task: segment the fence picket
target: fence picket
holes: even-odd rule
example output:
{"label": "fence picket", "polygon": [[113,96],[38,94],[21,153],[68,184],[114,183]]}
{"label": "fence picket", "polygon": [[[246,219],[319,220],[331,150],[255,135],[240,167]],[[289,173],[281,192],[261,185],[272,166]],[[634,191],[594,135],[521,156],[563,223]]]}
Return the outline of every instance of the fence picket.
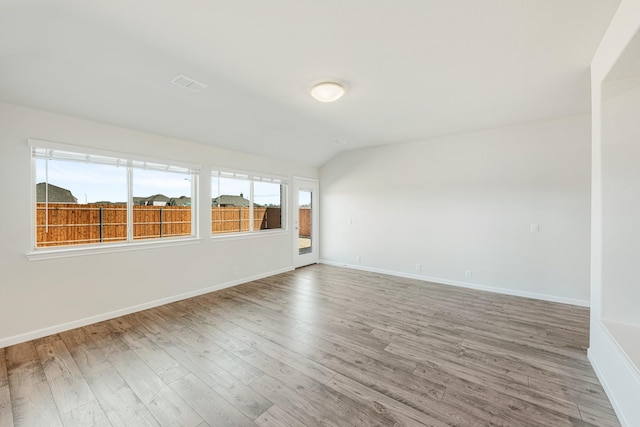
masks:
{"label": "fence picket", "polygon": [[[82,204],[37,203],[36,212],[36,247],[115,242],[127,240],[127,210],[124,204]],[[133,209],[133,239],[137,240],[164,237],[189,236],[191,232],[191,206],[141,206],[135,205]],[[248,207],[212,207],[212,226],[211,230],[213,234],[249,231],[250,219]],[[254,207],[254,229],[276,229],[281,227],[281,209],[272,207]],[[46,225],[47,216],[49,221]],[[48,216],[46,212],[48,205]]]}

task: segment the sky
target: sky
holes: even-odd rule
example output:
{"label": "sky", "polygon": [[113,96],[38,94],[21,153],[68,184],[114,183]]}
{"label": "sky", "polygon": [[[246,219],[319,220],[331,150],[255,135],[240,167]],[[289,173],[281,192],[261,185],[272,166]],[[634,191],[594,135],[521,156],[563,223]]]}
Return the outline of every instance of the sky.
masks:
{"label": "sky", "polygon": [[309,206],[310,208],[312,201],[312,193],[309,191],[300,190],[298,197],[298,200],[299,206]]}
{"label": "sky", "polygon": [[[116,202],[127,202],[127,191],[126,168],[92,163],[58,160],[48,160],[48,183],[70,190],[79,203],[92,203],[101,201]],[[170,198],[177,198],[181,196],[191,197],[191,175],[139,169],[133,169],[133,197],[146,197],[157,194],[162,194]],[[220,186],[214,181],[212,185],[212,199],[221,194],[226,195],[238,195],[242,193],[245,198],[249,198],[250,190],[249,181],[224,178],[220,178]],[[278,184],[254,182],[254,203],[262,205],[279,204],[280,197]],[[45,159],[36,159],[36,183],[45,182],[46,177]]]}

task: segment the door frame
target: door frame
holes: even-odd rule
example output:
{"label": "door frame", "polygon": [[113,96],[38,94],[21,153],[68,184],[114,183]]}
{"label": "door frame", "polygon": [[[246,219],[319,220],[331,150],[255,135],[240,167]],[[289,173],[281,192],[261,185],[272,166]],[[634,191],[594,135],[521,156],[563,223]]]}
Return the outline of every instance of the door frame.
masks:
{"label": "door frame", "polygon": [[[315,179],[299,177],[293,176],[292,216],[292,227],[293,267],[297,268],[317,263],[319,262],[319,181]],[[311,235],[312,249],[310,253],[304,254],[299,254],[299,190],[307,190],[312,192],[311,221]]]}

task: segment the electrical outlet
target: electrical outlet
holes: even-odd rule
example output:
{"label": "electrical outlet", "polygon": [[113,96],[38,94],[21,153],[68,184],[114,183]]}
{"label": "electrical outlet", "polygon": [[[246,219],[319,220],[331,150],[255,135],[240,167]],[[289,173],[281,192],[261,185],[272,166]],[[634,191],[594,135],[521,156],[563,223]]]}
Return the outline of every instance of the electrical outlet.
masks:
{"label": "electrical outlet", "polygon": [[416,264],[415,268],[417,272],[418,271],[421,271],[422,269],[422,268],[421,264]]}
{"label": "electrical outlet", "polygon": [[466,270],[465,273],[465,278],[467,279],[471,279],[472,277],[472,271],[470,270]]}
{"label": "electrical outlet", "polygon": [[539,232],[539,224],[535,223],[537,224],[532,223],[530,226],[530,230],[532,233],[537,232]]}
{"label": "electrical outlet", "polygon": [[358,254],[358,256],[356,256],[356,262],[359,263],[361,262],[361,258]]}

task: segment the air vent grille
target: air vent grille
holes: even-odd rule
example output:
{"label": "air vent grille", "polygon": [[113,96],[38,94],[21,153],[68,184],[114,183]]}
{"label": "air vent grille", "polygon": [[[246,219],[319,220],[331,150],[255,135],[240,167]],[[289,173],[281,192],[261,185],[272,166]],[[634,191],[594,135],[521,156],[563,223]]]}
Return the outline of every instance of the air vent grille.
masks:
{"label": "air vent grille", "polygon": [[171,79],[171,83],[196,93],[202,91],[208,87],[208,85],[183,75],[179,75],[172,80]]}

